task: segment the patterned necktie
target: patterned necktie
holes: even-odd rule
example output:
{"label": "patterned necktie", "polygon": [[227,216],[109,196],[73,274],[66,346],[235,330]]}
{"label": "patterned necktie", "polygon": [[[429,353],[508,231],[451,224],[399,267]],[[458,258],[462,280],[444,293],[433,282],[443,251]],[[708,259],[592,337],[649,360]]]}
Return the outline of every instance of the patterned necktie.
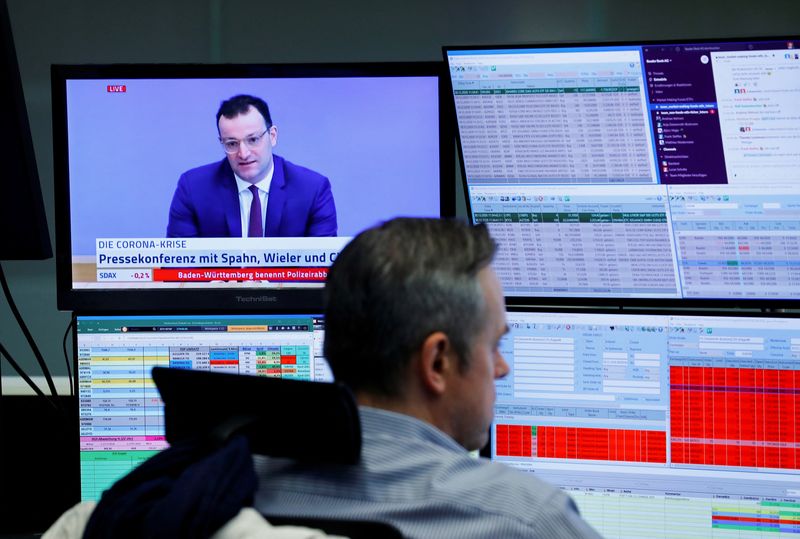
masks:
{"label": "patterned necktie", "polygon": [[260,198],[258,189],[255,185],[251,185],[249,188],[253,196],[250,209],[249,224],[247,237],[263,237],[263,226],[262,222]]}

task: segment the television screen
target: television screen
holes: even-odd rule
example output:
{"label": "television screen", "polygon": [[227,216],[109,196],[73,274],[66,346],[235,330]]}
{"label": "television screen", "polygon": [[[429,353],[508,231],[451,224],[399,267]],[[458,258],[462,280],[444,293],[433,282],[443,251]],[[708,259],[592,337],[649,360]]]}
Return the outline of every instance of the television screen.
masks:
{"label": "television screen", "polygon": [[501,245],[496,267],[512,303],[531,303],[531,299],[559,298],[559,302],[638,303],[692,301],[699,304],[796,303],[800,293],[800,38],[772,38],[757,40],[445,48],[456,111],[462,161],[472,220],[486,222]]}
{"label": "television screen", "polygon": [[565,313],[514,310],[507,315],[510,332],[500,345],[512,373],[498,382],[491,450],[493,459],[536,474],[567,491],[576,502],[583,516],[606,538],[747,536],[797,533],[800,502],[800,320],[796,318],[649,314]]}
{"label": "television screen", "polygon": [[441,216],[454,214],[452,131],[444,114],[441,63],[380,64],[263,66],[185,65],[54,66],[52,73],[58,219],[59,308],[85,310],[133,309],[318,308],[327,268],[346,242],[361,230],[396,216]]}
{"label": "television screen", "polygon": [[158,366],[313,381],[332,381],[333,376],[323,356],[324,317],[315,314],[223,315],[184,316],[172,315],[76,316],[75,347],[80,430],[81,500],[97,501],[106,489],[140,463],[166,447],[163,404],[151,376],[152,367]]}

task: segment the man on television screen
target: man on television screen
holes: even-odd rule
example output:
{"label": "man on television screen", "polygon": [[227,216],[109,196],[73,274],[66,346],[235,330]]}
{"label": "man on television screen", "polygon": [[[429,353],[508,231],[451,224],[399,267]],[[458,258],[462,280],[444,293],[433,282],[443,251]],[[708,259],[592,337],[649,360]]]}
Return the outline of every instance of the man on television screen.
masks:
{"label": "man on television screen", "polygon": [[[532,475],[468,454],[487,444],[496,395],[495,381],[510,373],[499,343],[508,330],[502,287],[490,264],[496,248],[485,225],[473,226],[454,220],[399,218],[363,232],[343,249],[329,271],[325,292],[326,300],[324,353],[336,379],[352,388],[358,402],[362,435],[361,460],[357,465],[317,465],[276,458],[258,458],[255,465],[261,481],[253,506],[264,514],[383,521],[398,527],[404,537],[596,539],[600,536],[581,518],[570,496]],[[318,451],[325,452],[325,440],[320,440]]]}
{"label": "man on television screen", "polygon": [[273,153],[272,148],[277,144],[277,127],[273,125],[267,103],[258,97],[247,95],[238,95],[222,102],[216,116],[220,142],[227,156],[220,161],[189,170],[180,176],[170,208],[167,237],[282,237],[337,236],[336,210],[329,180],[316,172],[294,164]]}

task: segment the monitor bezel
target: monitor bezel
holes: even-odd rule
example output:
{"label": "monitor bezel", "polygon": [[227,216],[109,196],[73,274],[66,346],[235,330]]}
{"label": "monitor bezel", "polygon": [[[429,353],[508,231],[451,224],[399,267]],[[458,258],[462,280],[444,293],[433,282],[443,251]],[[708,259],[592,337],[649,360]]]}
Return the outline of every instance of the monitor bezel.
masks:
{"label": "monitor bezel", "polygon": [[[443,59],[446,65],[446,84],[451,107],[450,113],[453,118],[461,184],[465,197],[467,219],[474,224],[460,131],[457,120],[452,81],[450,74],[448,52],[453,51],[484,51],[533,49],[588,48],[627,46],[673,46],[703,44],[731,44],[751,42],[796,42],[800,50],[800,35],[794,36],[777,35],[773,36],[694,38],[650,40],[550,42],[483,45],[446,45],[442,47]],[[749,309],[768,308],[772,309],[800,307],[800,299],[779,298],[668,298],[626,297],[622,296],[610,297],[559,297],[554,295],[548,296],[510,296],[505,297],[507,305],[523,308],[538,308],[539,306],[556,310],[560,307],[589,307],[690,308],[710,309],[742,308]]]}
{"label": "monitor bezel", "polygon": [[264,64],[137,64],[51,65],[56,246],[57,309],[66,311],[95,312],[138,312],[157,311],[161,313],[239,312],[321,311],[323,304],[323,288],[244,288],[82,289],[73,287],[71,252],[72,247],[66,95],[66,80],[93,79],[128,79],[254,78],[434,77],[438,78],[439,142],[439,179],[440,217],[455,217],[455,154],[454,119],[450,117],[451,108],[447,87],[447,76],[444,62],[424,61],[419,62]]}

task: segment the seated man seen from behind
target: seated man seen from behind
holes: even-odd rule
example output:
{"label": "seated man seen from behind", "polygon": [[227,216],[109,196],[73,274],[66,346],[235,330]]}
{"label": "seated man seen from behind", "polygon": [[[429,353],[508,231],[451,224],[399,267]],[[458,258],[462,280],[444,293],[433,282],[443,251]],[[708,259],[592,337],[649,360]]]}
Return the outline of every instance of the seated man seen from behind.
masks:
{"label": "seated man seen from behind", "polygon": [[[471,226],[455,220],[397,219],[362,233],[346,246],[331,268],[326,285],[326,333],[324,351],[336,378],[354,390],[359,406],[363,436],[362,461],[354,466],[309,466],[282,459],[256,458],[260,484],[254,506],[265,514],[382,521],[396,526],[406,537],[508,538],[519,537],[568,538],[599,536],[578,514],[575,504],[565,493],[536,478],[497,463],[471,457],[469,451],[481,448],[487,442],[495,398],[495,380],[508,374],[509,368],[497,346],[507,329],[502,288],[490,264],[497,247],[484,226]],[[325,452],[326,440],[319,440],[319,451]]]}

